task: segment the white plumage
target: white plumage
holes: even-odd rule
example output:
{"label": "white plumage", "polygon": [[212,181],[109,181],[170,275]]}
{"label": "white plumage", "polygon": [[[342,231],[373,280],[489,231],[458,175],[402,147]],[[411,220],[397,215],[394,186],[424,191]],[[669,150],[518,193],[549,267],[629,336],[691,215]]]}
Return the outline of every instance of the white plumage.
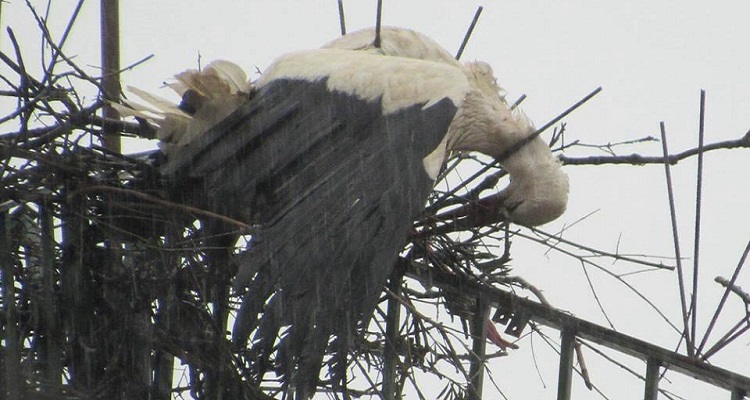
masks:
{"label": "white plumage", "polygon": [[460,104],[467,91],[471,89],[468,80],[461,70],[447,65],[415,59],[399,57],[386,57],[373,53],[336,49],[317,49],[297,52],[281,56],[268,67],[256,84],[260,88],[271,82],[282,79],[299,79],[316,82],[325,80],[328,90],[347,93],[368,101],[381,101],[384,114],[391,114],[406,107],[424,103],[427,108],[435,102],[447,97],[456,104]]}
{"label": "white plumage", "polygon": [[[227,61],[214,61],[201,71],[190,70],[177,74],[175,82],[168,84],[194,108],[191,115],[167,101],[134,88],[129,89],[150,103],[152,108],[133,104],[134,110],[120,110],[127,114],[150,118],[159,125],[158,136],[165,152],[187,144],[228,115],[243,103],[254,86],[259,88],[279,79],[300,79],[310,81],[325,81],[329,90],[349,93],[361,99],[381,102],[384,113],[389,114],[414,104],[423,104],[427,107],[444,98],[449,98],[459,109],[442,143],[423,159],[425,170],[432,179],[436,179],[447,158],[455,151],[478,151],[493,157],[504,155],[508,149],[534,132],[533,125],[519,109],[511,110],[490,66],[482,62],[460,63],[432,39],[411,30],[398,28],[382,28],[380,48],[373,46],[374,29],[366,29],[351,33],[328,43],[322,49],[302,51],[283,55],[274,61],[254,84],[247,81],[241,68]],[[539,225],[558,218],[566,209],[569,181],[543,139],[536,138],[500,162],[511,177],[511,183],[499,194],[507,202],[506,211],[508,219],[523,225]]]}
{"label": "white plumage", "polygon": [[168,100],[133,87],[126,88],[132,93],[146,101],[148,106],[130,101],[120,105],[114,105],[123,116],[135,116],[147,119],[158,127],[157,137],[160,141],[160,147],[164,153],[169,153],[176,147],[184,147],[230,114],[246,101],[253,87],[242,68],[231,62],[223,60],[214,60],[201,70],[191,69],[176,74],[173,81],[165,84],[184,99],[179,106]]}

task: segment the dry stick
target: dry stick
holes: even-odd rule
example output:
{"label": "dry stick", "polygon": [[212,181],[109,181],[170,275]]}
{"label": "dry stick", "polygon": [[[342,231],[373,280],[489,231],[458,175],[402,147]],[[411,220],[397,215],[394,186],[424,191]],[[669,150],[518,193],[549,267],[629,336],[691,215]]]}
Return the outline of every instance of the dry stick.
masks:
{"label": "dry stick", "polygon": [[456,60],[460,60],[462,54],[474,29],[484,7],[479,6],[465,35],[455,57]]}
{"label": "dry stick", "polygon": [[340,24],[340,28],[341,34],[342,36],[346,35],[345,15],[344,12],[343,0],[338,0],[338,8]]}
{"label": "dry stick", "polygon": [[[583,341],[580,341],[581,344],[589,349],[604,359],[639,379],[643,381],[647,380],[644,376],[617,360],[608,355],[604,352],[591,344]],[[659,391],[665,396],[669,399],[675,399],[664,389],[659,388]]]}
{"label": "dry stick", "polygon": [[742,290],[742,288],[734,284],[731,284],[727,279],[720,276],[716,276],[714,281],[725,287],[730,289],[730,290],[741,298],[743,302],[750,306],[750,294]]}
{"label": "dry stick", "polygon": [[586,386],[589,390],[593,390],[593,385],[590,378],[583,353],[580,340],[575,340],[575,350],[576,354],[579,364],[581,372],[582,377]]}
{"label": "dry stick", "polygon": [[378,0],[377,7],[376,15],[375,38],[373,44],[375,48],[381,48],[381,33],[382,11],[382,0]]}
{"label": "dry stick", "polygon": [[527,227],[530,231],[546,237],[559,243],[563,243],[579,249],[587,251],[593,254],[612,258],[616,260],[620,260],[632,263],[662,269],[673,270],[676,269],[672,266],[665,265],[661,263],[655,263],[616,253],[613,253],[593,248],[564,238],[558,235],[554,235],[537,228],[531,227]]}
{"label": "dry stick", "polygon": [[93,185],[78,190],[68,196],[73,196],[82,193],[95,191],[112,192],[132,196],[160,205],[178,210],[184,212],[207,217],[212,218],[243,229],[249,229],[253,226],[226,216],[209,211],[190,206],[172,202],[155,197],[138,191],[107,186],[99,185]]}
{"label": "dry stick", "polygon": [[680,249],[674,197],[670,166],[668,159],[668,149],[666,137],[665,125],[662,120],[660,127],[666,179],[673,237],[675,252],[678,281],[682,315],[684,330],[683,334],[686,340],[687,353],[689,357],[693,357],[695,344],[691,339],[691,334],[688,321],[689,317],[686,302],[684,279]]}
{"label": "dry stick", "polygon": [[702,197],[703,165],[704,129],[705,105],[705,90],[701,90],[700,95],[699,129],[698,140],[698,150],[696,188],[695,213],[694,246],[692,287],[691,310],[691,336],[695,342],[697,337],[696,322],[697,324],[698,290],[698,279],[699,259]]}
{"label": "dry stick", "polygon": [[[551,249],[563,254],[577,259],[582,262],[595,268],[615,279],[619,282],[624,285],[638,297],[646,303],[650,307],[673,329],[677,332],[681,332],[669,319],[659,307],[658,307],[642,293],[637,290],[634,286],[616,274],[600,265],[570,251],[554,245]],[[521,231],[517,231],[514,235],[526,239],[549,246],[546,240],[541,240],[534,236],[525,234]]]}
{"label": "dry stick", "polygon": [[[540,329],[532,324],[532,329],[538,334],[547,345],[559,355],[561,354],[559,346]],[[610,400],[597,386],[592,384],[593,390],[597,392],[600,396],[606,400]],[[573,370],[583,378],[583,375],[579,368],[573,366]],[[594,347],[586,343],[582,342],[585,345],[593,349],[595,349]],[[620,364],[614,363],[619,366],[624,367]]]}
{"label": "dry stick", "polygon": [[750,252],[750,241],[748,241],[740,260],[730,280],[728,285],[725,285],[725,290],[723,294],[712,318],[706,330],[706,332],[696,352],[700,354],[706,343],[722,310],[731,289],[730,289],[734,284]]}
{"label": "dry stick", "polygon": [[[655,164],[663,164],[665,161],[663,156],[645,156],[637,154],[617,156],[609,156],[568,157],[564,155],[558,156],[564,165],[591,165],[614,164],[636,165]],[[750,148],[750,131],[747,131],[741,138],[711,143],[704,145],[702,153],[706,153],[710,151],[721,149]],[[679,153],[673,154],[668,156],[668,161],[670,165],[675,165],[680,161],[689,157],[696,155],[700,152],[698,148],[692,148]]]}
{"label": "dry stick", "polygon": [[[85,0],[79,0],[75,7],[71,16],[68,20],[68,22],[58,43],[53,49],[52,56],[41,83],[46,84],[47,80],[53,76],[52,72],[58,61],[59,54],[66,41],[79,14]],[[47,19],[40,18],[35,9],[29,0],[26,0],[27,7],[38,22],[44,37],[46,37],[48,42],[52,43],[52,39],[45,22]]]}
{"label": "dry stick", "polygon": [[[708,350],[706,352],[701,358],[704,361],[722,349],[727,345],[742,335],[747,331],[750,330],[750,324],[747,320],[747,316],[740,321],[731,329],[713,346]],[[737,330],[742,324],[746,324],[741,330]]]}
{"label": "dry stick", "polygon": [[[28,123],[33,111],[33,106],[36,102],[31,102],[29,96],[29,86],[38,84],[26,72],[20,48],[13,32],[9,26],[7,31],[15,52],[18,62],[17,66],[14,70],[18,73],[20,82],[18,88],[19,95],[18,100],[18,109],[6,118],[10,119],[20,115],[21,119],[20,127],[21,135],[12,141],[11,148],[15,148],[24,132],[28,132]],[[10,152],[0,166],[0,178],[4,177],[11,161]],[[5,62],[9,65],[15,64],[10,60]]]}
{"label": "dry stick", "polygon": [[510,106],[510,110],[515,110],[527,97],[528,96],[524,93]]}

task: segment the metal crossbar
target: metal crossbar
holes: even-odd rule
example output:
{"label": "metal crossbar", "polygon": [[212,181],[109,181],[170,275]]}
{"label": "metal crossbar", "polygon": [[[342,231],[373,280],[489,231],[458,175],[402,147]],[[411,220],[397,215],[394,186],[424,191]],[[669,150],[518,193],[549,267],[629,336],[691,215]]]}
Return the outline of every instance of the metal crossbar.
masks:
{"label": "metal crossbar", "polygon": [[[444,290],[459,290],[464,293],[474,293],[490,305],[496,307],[512,320],[517,317],[535,322],[561,331],[562,337],[557,400],[569,400],[571,391],[573,357],[575,338],[587,340],[640,359],[646,362],[646,382],[644,391],[646,400],[656,399],[658,391],[659,369],[665,368],[730,391],[732,400],[743,400],[750,392],[750,378],[736,373],[686,356],[622,333],[581,319],[561,311],[501,290],[466,281],[456,282],[457,277],[436,273],[432,273],[429,279]],[[511,321],[508,328],[519,329]],[[424,276],[413,276],[420,280],[424,280]]]}

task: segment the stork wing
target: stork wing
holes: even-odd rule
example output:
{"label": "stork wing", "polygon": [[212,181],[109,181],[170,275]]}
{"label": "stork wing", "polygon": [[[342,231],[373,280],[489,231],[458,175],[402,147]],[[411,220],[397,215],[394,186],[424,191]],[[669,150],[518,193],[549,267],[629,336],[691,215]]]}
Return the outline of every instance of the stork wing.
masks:
{"label": "stork wing", "polygon": [[[234,327],[234,342],[244,346],[252,332],[256,332],[250,352],[256,361],[253,367],[258,379],[271,367],[296,378],[294,383],[302,397],[313,393],[331,334],[339,368],[333,371],[334,381],[345,382],[346,356],[354,330],[367,324],[393,266],[406,241],[413,220],[422,209],[433,184],[421,162],[444,138],[457,107],[449,100],[413,105],[384,116],[379,99],[367,101],[342,92],[328,90],[324,79],[316,82],[284,79],[265,84],[253,98],[192,145],[174,154],[162,168],[163,174],[201,179],[213,210],[259,224],[248,249],[241,257],[235,286],[248,288]],[[269,358],[278,349],[275,361]]]}

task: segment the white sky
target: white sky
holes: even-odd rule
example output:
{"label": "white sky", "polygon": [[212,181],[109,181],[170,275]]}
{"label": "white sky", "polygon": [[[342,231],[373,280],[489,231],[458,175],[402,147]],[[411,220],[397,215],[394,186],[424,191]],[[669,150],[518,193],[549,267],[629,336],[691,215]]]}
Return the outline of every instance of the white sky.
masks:
{"label": "white sky", "polygon": [[[672,152],[696,146],[700,88],[707,91],[706,142],[739,138],[750,128],[750,85],[748,48],[750,3],[743,1],[635,1],[619,2],[488,1],[462,60],[480,59],[491,64],[511,99],[528,94],[522,108],[540,126],[599,85],[605,90],[568,119],[567,141],[604,144],[650,136],[658,137],[659,122],[665,120]],[[154,59],[123,76],[124,83],[157,92],[162,81],[180,70],[196,67],[199,53],[205,62],[218,58],[230,59],[249,70],[262,69],[283,52],[317,47],[339,35],[337,1],[262,1],[130,0],[121,2],[123,66],[154,53]],[[575,167],[566,167],[572,183],[568,213],[544,229],[552,232],[592,212],[598,211],[566,232],[566,238],[607,250],[620,252],[668,256],[673,253],[662,166],[621,166]],[[709,153],[706,157],[700,278],[699,327],[704,328],[722,291],[712,280],[717,275],[730,276],[750,235],[750,172],[747,149]],[[579,263],[516,239],[513,254],[513,271],[540,287],[554,305],[600,324],[606,324],[592,297]],[[426,33],[454,53],[479,3],[470,1],[426,0],[384,0],[383,24],[407,27]],[[555,398],[557,357],[536,338],[533,344],[546,389],[537,375],[530,351],[529,339],[519,342],[522,349],[491,363],[494,379],[510,399]],[[605,309],[619,330],[671,349],[678,338],[646,307],[621,285],[592,269],[591,276]],[[692,256],[694,179],[694,159],[673,168],[683,255]],[[98,2],[87,2],[66,51],[81,65],[98,66]],[[632,276],[630,282],[648,295],[679,326],[679,306],[675,273],[656,272]],[[592,379],[612,399],[639,398],[643,386],[589,352],[587,358]],[[2,27],[11,26],[23,43],[29,61],[38,54],[38,36],[23,1],[13,0],[2,5]],[[347,29],[353,30],[374,25],[376,0],[346,0]],[[750,376],[748,336],[714,359],[716,364]],[[689,399],[730,397],[689,379],[663,386]],[[55,0],[51,15],[52,34],[58,37],[75,1]],[[660,143],[621,149],[622,153],[661,154]],[[741,317],[739,301],[731,296],[724,327]],[[577,381],[574,399],[597,399]],[[750,273],[746,268],[737,283],[750,290]],[[602,154],[591,148],[567,152],[569,156]],[[13,54],[3,31],[2,51]],[[603,262],[614,272],[631,269]],[[645,375],[645,365],[631,362],[632,367]],[[496,396],[488,382],[488,399]]]}

